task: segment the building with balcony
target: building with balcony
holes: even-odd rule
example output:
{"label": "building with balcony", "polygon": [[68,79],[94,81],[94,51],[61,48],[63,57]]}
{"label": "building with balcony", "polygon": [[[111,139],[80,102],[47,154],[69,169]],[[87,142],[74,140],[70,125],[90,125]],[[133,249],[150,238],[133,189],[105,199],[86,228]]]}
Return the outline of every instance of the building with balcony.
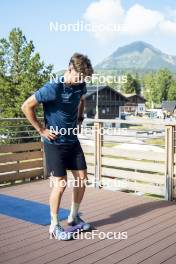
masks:
{"label": "building with balcony", "polygon": [[105,85],[106,86],[99,86],[98,89],[98,101],[97,98],[97,87],[95,86],[91,86],[87,87],[86,101],[85,112],[86,117],[91,118],[95,118],[96,114],[97,114],[97,110],[96,106],[98,105],[98,117],[100,118],[109,119],[113,119],[119,117],[121,112],[127,112],[135,114],[146,111],[145,110],[145,102],[146,100],[142,97],[144,96],[133,94],[124,94],[109,86]]}

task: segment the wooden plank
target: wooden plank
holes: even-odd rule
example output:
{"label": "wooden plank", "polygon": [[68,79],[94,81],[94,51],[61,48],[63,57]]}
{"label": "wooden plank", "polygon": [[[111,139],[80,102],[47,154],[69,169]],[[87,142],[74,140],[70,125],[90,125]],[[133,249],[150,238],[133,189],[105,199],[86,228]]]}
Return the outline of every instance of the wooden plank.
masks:
{"label": "wooden plank", "polygon": [[94,154],[94,147],[93,146],[83,145],[84,144],[81,145],[84,152],[85,153],[90,154]]}
{"label": "wooden plank", "polygon": [[174,135],[173,130],[174,132],[174,127],[172,126],[166,125],[165,128],[165,133],[166,151],[166,168],[165,172],[166,182],[166,189],[165,198],[168,200],[173,200],[174,198],[173,180],[174,171]]}
{"label": "wooden plank", "polygon": [[128,182],[128,188],[129,190],[133,190],[139,192],[151,194],[164,196],[165,192],[164,186],[156,186],[152,185],[154,186],[147,184],[143,184],[135,182]]}
{"label": "wooden plank", "polygon": [[43,158],[43,165],[44,173],[43,171],[44,177],[44,179],[47,179],[48,175],[47,168],[46,159],[46,155],[45,151],[42,152]]}
{"label": "wooden plank", "polygon": [[4,174],[0,175],[0,183],[2,183],[6,181],[11,181],[23,179],[27,178],[31,178],[39,176],[42,176],[43,174],[43,169],[39,169],[35,170],[27,171],[24,172]]}
{"label": "wooden plank", "polygon": [[[94,165],[95,172],[94,170],[95,178],[96,178],[95,187],[100,188],[101,183],[102,167],[102,135],[100,133],[102,126],[102,124],[100,123],[94,123],[95,136],[95,140],[94,157],[94,161],[95,167]],[[97,182],[99,182],[99,184],[96,183]]]}
{"label": "wooden plank", "polygon": [[85,155],[86,162],[89,163],[94,164],[95,163],[95,159],[93,155]]}
{"label": "wooden plank", "polygon": [[[158,174],[156,177],[156,179],[152,178],[150,182],[150,179],[147,179],[147,174],[144,176],[143,176],[146,182],[146,184],[144,183],[134,182],[135,180],[142,180],[142,177],[143,173],[133,173],[133,174],[130,172],[127,173],[127,171],[123,172],[121,169],[117,174],[118,170],[114,169],[104,168],[103,166],[102,171],[102,177],[106,176],[110,177],[112,176],[118,178],[118,176],[119,174],[119,178],[125,178],[123,179],[127,181],[126,182],[123,182],[123,190],[124,188],[128,190],[146,193],[159,195],[164,196],[165,192],[164,183],[164,178],[163,176],[163,181],[161,178],[157,178]],[[89,175],[90,174],[94,174],[94,167],[89,165],[87,166],[88,170]],[[153,180],[156,184],[163,184],[159,186],[154,186],[156,185],[152,184]],[[132,182],[126,180],[129,179],[134,181]],[[119,184],[120,186],[120,182],[119,180]],[[133,176],[134,174],[134,178]]]}
{"label": "wooden plank", "polygon": [[152,194],[157,195],[164,196],[164,190],[165,190],[163,185],[157,186],[150,184],[135,182],[130,181],[126,180],[118,180],[117,178],[117,181],[112,180],[106,181],[104,177],[102,181],[105,186],[108,185],[110,189],[126,190],[138,192],[146,194]]}
{"label": "wooden plank", "polygon": [[33,160],[35,161],[23,162],[21,164],[21,162],[10,164],[0,165],[0,173],[9,172],[19,170],[30,169],[39,167],[43,167],[43,161],[41,160]]}
{"label": "wooden plank", "polygon": [[160,161],[164,162],[165,160],[165,153],[156,152],[148,151],[132,150],[128,150],[124,149],[124,150],[116,148],[116,149],[106,147],[102,147],[102,155],[106,156],[110,155],[108,156],[124,157],[130,159],[138,159],[143,160],[141,159],[155,161]]}
{"label": "wooden plank", "polygon": [[153,163],[151,162],[146,162],[130,160],[119,159],[104,157],[102,159],[102,165],[105,166],[110,166],[122,168],[138,170],[144,171],[148,171],[162,173],[164,176],[165,171],[165,167],[164,164]]}
{"label": "wooden plank", "polygon": [[[168,260],[169,257],[175,254],[176,250],[176,244],[173,240],[173,245],[172,245],[168,247],[168,246],[164,249],[163,250],[159,250],[159,252],[152,255],[153,256],[148,257],[148,254],[145,255],[147,255],[145,261],[144,259],[142,263],[145,264],[158,263],[162,263]],[[176,262],[174,263],[175,264]]]}
{"label": "wooden plank", "polygon": [[163,264],[175,264],[176,262],[176,254],[173,254],[175,255],[169,258],[165,261],[160,262]]}
{"label": "wooden plank", "polygon": [[[124,170],[109,168],[102,167],[102,176],[105,176],[111,178],[119,178],[127,180],[140,181],[142,181],[148,183],[158,184],[163,185],[165,184],[165,180],[164,176],[163,176],[156,174],[155,175],[146,173],[134,172]],[[88,173],[93,174],[94,170],[94,167],[90,165],[88,165]]]}
{"label": "wooden plank", "polygon": [[122,170],[111,169],[107,168],[103,168],[103,176],[105,176],[111,178],[111,177],[116,178],[134,181],[144,182],[147,183],[163,185],[165,184],[165,181],[164,176],[158,175],[157,174],[155,175],[144,173],[137,172],[133,172]]}
{"label": "wooden plank", "polygon": [[[108,177],[112,177],[128,179],[140,181],[144,181],[144,182],[160,184],[165,184],[165,180],[164,175],[150,173],[142,172],[131,171],[127,170],[123,170],[115,168],[106,168],[104,165],[106,164],[103,164],[102,171],[102,175]],[[93,174],[94,174],[94,168],[89,164],[93,164],[93,157],[87,157],[86,155],[86,160],[88,164],[88,173]],[[126,168],[125,165],[124,168]],[[127,167],[128,169],[128,166]]]}
{"label": "wooden plank", "polygon": [[17,161],[27,160],[41,158],[43,157],[42,152],[43,151],[31,151],[33,152],[29,152],[17,153],[9,154],[1,156],[0,157],[0,163],[3,163]]}
{"label": "wooden plank", "polygon": [[93,174],[94,176],[95,169],[93,165],[89,165],[88,163],[87,168],[88,175],[89,174]]}
{"label": "wooden plank", "polygon": [[34,142],[32,143],[13,144],[1,145],[0,146],[0,153],[15,152],[24,151],[33,150],[37,150],[42,148],[43,144],[42,142]]}

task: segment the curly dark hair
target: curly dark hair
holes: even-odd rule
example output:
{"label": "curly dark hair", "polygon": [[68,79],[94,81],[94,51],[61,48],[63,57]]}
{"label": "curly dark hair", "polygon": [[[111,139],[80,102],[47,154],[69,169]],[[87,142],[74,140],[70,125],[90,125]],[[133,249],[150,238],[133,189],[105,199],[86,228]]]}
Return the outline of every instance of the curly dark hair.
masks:
{"label": "curly dark hair", "polygon": [[90,59],[85,55],[78,53],[74,53],[71,58],[69,64],[70,65],[72,64],[74,68],[78,73],[83,74],[84,77],[91,76],[92,76],[93,72],[94,72],[93,69]]}

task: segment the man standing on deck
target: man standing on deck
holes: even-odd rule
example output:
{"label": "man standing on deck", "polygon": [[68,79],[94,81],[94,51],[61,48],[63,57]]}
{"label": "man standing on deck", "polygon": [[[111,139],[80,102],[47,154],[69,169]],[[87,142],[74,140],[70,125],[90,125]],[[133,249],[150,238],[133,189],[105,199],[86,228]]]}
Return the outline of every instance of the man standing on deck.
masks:
{"label": "man standing on deck", "polygon": [[[77,128],[77,125],[82,123],[83,119],[84,103],[84,96],[87,92],[86,88],[85,79],[88,76],[92,76],[93,70],[91,63],[87,56],[77,53],[76,53],[70,58],[69,66],[59,83],[48,83],[46,84],[38,90],[24,102],[21,108],[26,117],[35,129],[36,129],[43,139],[47,170],[53,179],[54,185],[51,192],[49,200],[50,204],[51,224],[49,229],[50,237],[54,236],[56,239],[67,240],[71,238],[69,233],[65,233],[59,222],[58,216],[58,212],[62,196],[65,189],[65,184],[67,180],[67,169],[71,170],[74,177],[78,182],[78,186],[74,186],[73,190],[70,214],[68,218],[68,224],[73,225],[78,224],[82,221],[85,225],[85,229],[90,229],[90,224],[84,222],[79,216],[78,212],[85,190],[84,180],[87,180],[87,168],[84,154],[77,136],[74,132],[74,128]],[[41,103],[43,104],[45,127],[43,127],[36,117],[35,112],[35,108]],[[64,134],[52,133],[51,128],[55,131],[58,131],[62,129],[68,133]]]}

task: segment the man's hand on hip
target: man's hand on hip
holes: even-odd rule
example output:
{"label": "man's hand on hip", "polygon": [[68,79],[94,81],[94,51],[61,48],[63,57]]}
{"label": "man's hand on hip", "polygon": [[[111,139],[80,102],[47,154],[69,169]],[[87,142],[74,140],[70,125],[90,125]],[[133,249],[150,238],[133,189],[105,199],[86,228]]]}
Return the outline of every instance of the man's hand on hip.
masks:
{"label": "man's hand on hip", "polygon": [[57,135],[53,133],[48,129],[44,128],[43,128],[39,131],[39,134],[43,137],[47,138],[49,140],[55,140],[57,137]]}

